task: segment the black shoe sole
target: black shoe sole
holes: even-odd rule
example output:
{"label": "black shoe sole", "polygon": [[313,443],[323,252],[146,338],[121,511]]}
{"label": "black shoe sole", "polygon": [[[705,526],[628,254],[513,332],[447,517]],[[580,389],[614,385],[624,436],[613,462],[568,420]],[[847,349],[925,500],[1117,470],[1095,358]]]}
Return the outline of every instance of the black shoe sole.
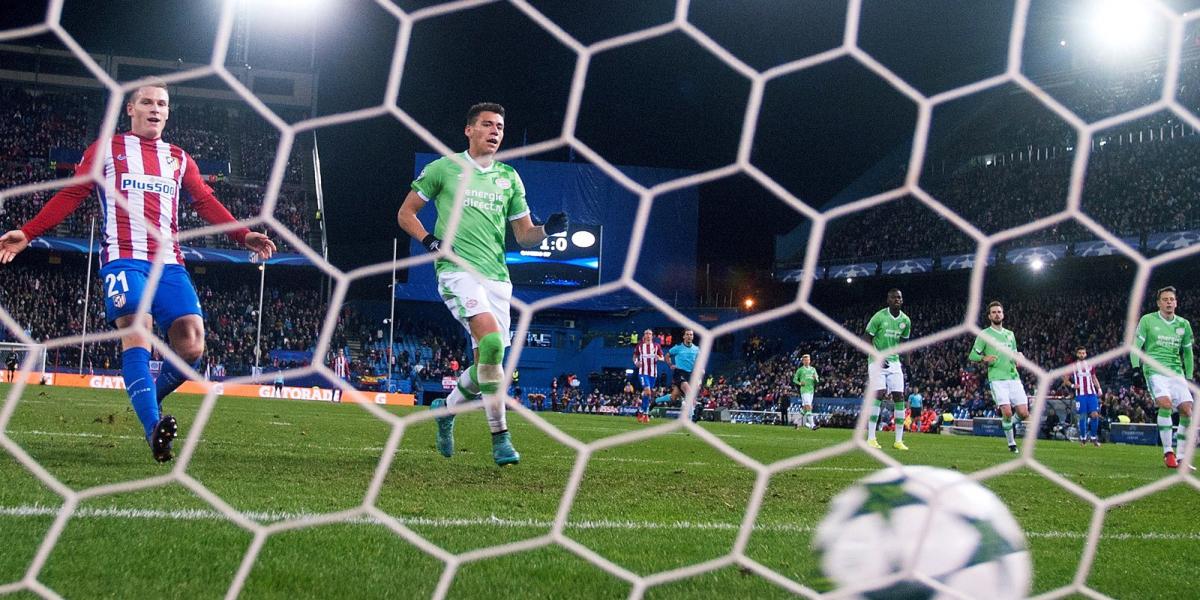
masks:
{"label": "black shoe sole", "polygon": [[155,426],[152,439],[150,440],[150,444],[153,457],[158,462],[163,463],[171,461],[174,457],[172,450],[172,443],[176,436],[178,431],[178,425],[176,419],[170,415],[164,415]]}

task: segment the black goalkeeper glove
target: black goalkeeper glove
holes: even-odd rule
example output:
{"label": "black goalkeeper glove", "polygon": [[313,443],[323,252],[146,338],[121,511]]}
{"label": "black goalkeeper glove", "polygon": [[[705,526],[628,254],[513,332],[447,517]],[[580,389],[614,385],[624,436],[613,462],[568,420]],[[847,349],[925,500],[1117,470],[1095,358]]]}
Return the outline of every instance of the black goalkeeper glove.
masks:
{"label": "black goalkeeper glove", "polygon": [[1131,379],[1133,384],[1141,383],[1145,383],[1145,375],[1143,372],[1142,367],[1133,367],[1131,371]]}
{"label": "black goalkeeper glove", "polygon": [[569,219],[566,213],[562,212],[558,212],[550,215],[543,225],[544,230],[547,236],[567,231],[569,224]]}
{"label": "black goalkeeper glove", "polygon": [[441,240],[432,234],[427,234],[421,241],[422,245],[426,248],[426,250],[432,253],[437,252],[440,248]]}

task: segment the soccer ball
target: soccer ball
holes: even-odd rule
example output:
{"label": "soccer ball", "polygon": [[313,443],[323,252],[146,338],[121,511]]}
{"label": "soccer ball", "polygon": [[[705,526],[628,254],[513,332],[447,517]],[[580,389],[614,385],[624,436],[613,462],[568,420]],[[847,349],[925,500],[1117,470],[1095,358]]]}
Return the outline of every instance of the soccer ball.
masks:
{"label": "soccer ball", "polygon": [[1026,597],[1031,585],[1032,565],[1021,529],[1000,499],[987,489],[958,472],[925,466],[886,469],[863,479],[834,498],[813,539],[823,573],[833,584],[859,592],[856,597],[881,598],[947,598],[954,597],[912,577],[887,582],[887,578],[904,572],[920,573],[970,598],[1015,599]]}

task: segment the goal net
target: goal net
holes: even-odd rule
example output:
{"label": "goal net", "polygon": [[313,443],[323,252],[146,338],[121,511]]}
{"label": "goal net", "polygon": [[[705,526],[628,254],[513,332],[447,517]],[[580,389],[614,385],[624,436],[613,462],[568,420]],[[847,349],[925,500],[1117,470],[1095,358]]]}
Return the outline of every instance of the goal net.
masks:
{"label": "goal net", "polygon": [[[42,383],[47,381],[48,374],[46,368],[46,347],[41,344],[30,344],[15,342],[0,342],[0,368],[4,368],[3,383],[14,383],[18,377],[25,377],[26,383]],[[10,378],[9,365],[15,366]]]}
{"label": "goal net", "polygon": [[[1089,158],[1107,130],[1164,110],[1196,130],[1200,120],[1178,97],[1186,32],[1200,20],[1200,10],[1182,11],[1166,0],[1136,4],[1165,31],[1165,59],[1153,102],[1100,117],[1080,117],[1031,79],[1023,69],[1024,40],[1039,2],[1015,1],[1002,71],[934,94],[924,93],[860,44],[861,21],[871,2],[848,0],[840,40],[828,49],[761,70],[750,65],[689,19],[697,2],[678,0],[665,22],[587,43],[559,26],[540,1],[514,0],[507,4],[572,53],[576,63],[560,137],[499,153],[499,160],[515,160],[559,147],[579,154],[640,198],[626,265],[619,278],[596,287],[529,302],[513,298],[515,340],[505,362],[509,378],[520,360],[535,313],[625,289],[643,298],[673,321],[695,330],[701,347],[691,386],[696,390],[717,338],[789,315],[804,314],[863,355],[880,362],[885,357],[811,302],[821,245],[832,222],[908,196],[936,220],[948,222],[973,243],[966,314],[951,331],[902,343],[896,350],[905,355],[961,335],[978,335],[989,253],[1023,234],[1069,221],[1080,223],[1136,267],[1119,346],[1101,355],[1107,359],[1128,355],[1152,270],[1175,262],[1195,259],[1200,245],[1187,245],[1150,256],[1140,251],[1084,210],[1084,186]],[[820,461],[861,452],[873,458],[879,467],[900,465],[894,457],[867,446],[861,436],[869,410],[863,410],[854,439],[770,462],[751,457],[705,427],[685,418],[617,434],[582,439],[510,399],[509,408],[566,450],[571,469],[546,534],[461,552],[440,546],[419,532],[420,519],[400,519],[378,507],[381,490],[406,435],[450,410],[393,413],[369,400],[359,404],[385,433],[386,443],[373,450],[374,469],[360,506],[317,514],[284,513],[269,524],[241,511],[194,475],[192,461],[202,442],[218,435],[208,428],[220,418],[219,388],[211,387],[177,445],[179,455],[171,471],[150,477],[83,487],[61,479],[16,443],[8,425],[31,392],[12,386],[0,413],[0,442],[7,454],[61,499],[61,507],[40,514],[53,519],[32,560],[15,581],[0,581],[0,594],[27,592],[54,599],[59,593],[44,582],[47,566],[71,520],[83,516],[82,502],[149,489],[182,488],[250,538],[225,595],[238,598],[273,538],[338,524],[379,523],[438,564],[439,575],[432,597],[447,598],[460,572],[485,561],[546,548],[565,553],[627,584],[629,598],[642,598],[669,584],[695,580],[726,568],[753,575],[782,592],[817,598],[819,582],[782,574],[748,552],[772,479]],[[701,184],[734,174],[745,175],[813,223],[794,303],[711,327],[693,321],[636,280],[637,256],[651,251],[644,235],[656,199],[683,187]],[[582,105],[587,99],[587,69],[599,55],[668,35],[685,35],[708,60],[719,61],[747,84],[736,155],[731,162],[650,187],[636,182],[576,135]],[[740,516],[733,545],[715,559],[648,574],[634,573],[573,538],[571,510],[591,462],[607,450],[654,439],[685,435],[704,442],[718,455],[746,469],[754,483],[745,504],[729,508]],[[781,185],[752,162],[755,140],[766,87],[785,76],[817,69],[839,60],[849,61],[916,106],[916,127],[903,179],[886,189],[823,212]],[[984,231],[921,186],[935,109],[1002,86],[1013,86],[1032,97],[1073,131],[1078,141],[1070,163],[1065,207],[1001,230]],[[217,76],[281,134],[261,212],[240,225],[265,225],[318,266],[335,283],[314,356],[330,352],[341,309],[353,282],[434,261],[434,255],[418,256],[346,271],[329,262],[274,213],[296,139],[320,128],[389,117],[443,157],[457,152],[397,103],[401,79],[408,68],[414,27],[438,18],[467,15],[490,2],[471,0],[439,3],[378,1],[372,4],[398,22],[399,34],[382,104],[290,123],[281,118],[227,67],[241,2],[222,1],[211,63],[162,75],[172,84]],[[1102,497],[1045,464],[1033,451],[1038,444],[1036,427],[1026,428],[1019,457],[970,474],[984,483],[1021,470],[1078,504],[1089,519],[1082,553],[1061,586],[1044,592],[1042,597],[1107,597],[1089,585],[1108,512],[1174,486],[1200,488],[1195,477],[1182,469],[1121,493]],[[102,134],[114,134],[125,96],[145,80],[118,82],[59,24],[63,0],[51,0],[43,22],[0,32],[0,43],[49,34],[65,45],[109,95]],[[46,351],[78,344],[77,338],[35,340],[21,330],[8,306],[0,306],[1,323],[21,342],[0,344],[0,358],[14,352],[20,357],[19,378],[46,372]],[[1037,377],[1037,391],[1031,402],[1034,423],[1042,414],[1050,387],[1067,373],[1014,356],[1022,368]],[[0,189],[0,200],[62,188],[67,180],[25,182]],[[318,374],[340,384],[343,399],[359,393],[320,363],[288,372],[288,377]],[[156,341],[155,350],[197,379],[202,379],[165,345]],[[180,234],[185,243],[231,229],[210,226]],[[452,250],[459,209],[449,229],[447,255],[478,277]],[[192,509],[153,516],[183,520],[196,517]],[[512,73],[537,69],[538,65],[506,65]],[[1192,443],[1180,455],[1185,466],[1192,463]],[[687,398],[681,414],[691,414],[696,392]],[[465,403],[453,412],[480,410],[480,403]],[[249,377],[231,379],[225,384],[258,383]],[[121,332],[154,333],[139,324]],[[98,337],[112,342],[119,335],[110,331]],[[462,527],[486,526],[484,521],[458,523]],[[517,496],[521,484],[506,482]],[[1186,433],[1194,441],[1197,422]],[[97,169],[89,180],[103,182]],[[1041,159],[1041,148],[1027,151]]]}

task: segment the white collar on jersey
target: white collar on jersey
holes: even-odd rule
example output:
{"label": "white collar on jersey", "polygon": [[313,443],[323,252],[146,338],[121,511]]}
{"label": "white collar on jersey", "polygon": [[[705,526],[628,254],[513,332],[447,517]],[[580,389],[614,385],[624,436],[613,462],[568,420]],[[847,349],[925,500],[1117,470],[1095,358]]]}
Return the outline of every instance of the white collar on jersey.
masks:
{"label": "white collar on jersey", "polygon": [[475,168],[479,173],[486,173],[496,169],[497,162],[493,159],[492,164],[486,168],[481,166],[470,156],[469,151],[464,150],[461,154],[467,162]]}
{"label": "white collar on jersey", "polygon": [[1157,316],[1165,323],[1173,324],[1178,316],[1177,314],[1173,315],[1171,319],[1169,320],[1164,317],[1161,311],[1156,311]]}

